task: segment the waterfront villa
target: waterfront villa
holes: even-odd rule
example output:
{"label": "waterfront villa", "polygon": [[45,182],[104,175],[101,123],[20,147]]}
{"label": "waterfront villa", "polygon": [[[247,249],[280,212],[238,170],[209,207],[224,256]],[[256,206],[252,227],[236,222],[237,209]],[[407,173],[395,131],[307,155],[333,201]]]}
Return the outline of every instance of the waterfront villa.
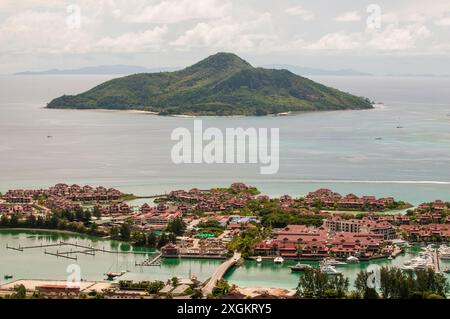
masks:
{"label": "waterfront villa", "polygon": [[450,242],[450,224],[428,224],[426,225],[401,225],[400,230],[405,238],[412,241],[432,242],[439,241],[443,241]]}
{"label": "waterfront villa", "polygon": [[331,190],[322,188],[307,194],[303,200],[303,203],[308,207],[317,207],[319,206],[325,209],[357,210],[384,211],[396,201],[393,197],[380,198],[378,199],[374,196],[365,196],[359,197],[354,194],[348,194],[344,196]]}
{"label": "waterfront villa", "polygon": [[[301,225],[289,225],[282,229],[274,230],[274,238],[258,243],[254,249],[254,254],[264,256],[281,256],[285,258],[297,259],[318,260],[331,256],[339,258],[345,258],[349,256],[357,256],[363,259],[368,259],[382,256],[382,251],[384,240],[384,235],[371,232],[363,232],[364,227],[360,227],[353,232],[333,229],[332,231],[325,222],[324,225],[318,228]],[[357,227],[352,224],[351,227]]]}

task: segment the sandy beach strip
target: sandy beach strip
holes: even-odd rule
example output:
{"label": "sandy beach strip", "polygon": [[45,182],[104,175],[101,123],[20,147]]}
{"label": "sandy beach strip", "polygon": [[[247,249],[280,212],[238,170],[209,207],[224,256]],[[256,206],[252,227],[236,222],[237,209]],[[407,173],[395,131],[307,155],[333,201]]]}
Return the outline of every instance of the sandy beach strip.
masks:
{"label": "sandy beach strip", "polygon": [[[12,282],[0,285],[0,291],[6,291],[11,292],[15,286],[20,285],[24,285],[27,291],[34,292],[37,286],[49,285],[64,286],[68,286],[68,281],[64,280],[54,280],[32,279],[19,279]],[[80,284],[80,291],[85,292],[94,291],[102,291],[103,289],[107,289],[111,287],[111,282],[95,281],[81,281]]]}
{"label": "sandy beach strip", "polygon": [[240,287],[237,287],[239,288],[236,288],[237,292],[249,297],[252,298],[256,296],[268,294],[269,295],[280,297],[292,297],[296,292],[297,291],[293,289],[273,288],[249,287],[244,288]]}

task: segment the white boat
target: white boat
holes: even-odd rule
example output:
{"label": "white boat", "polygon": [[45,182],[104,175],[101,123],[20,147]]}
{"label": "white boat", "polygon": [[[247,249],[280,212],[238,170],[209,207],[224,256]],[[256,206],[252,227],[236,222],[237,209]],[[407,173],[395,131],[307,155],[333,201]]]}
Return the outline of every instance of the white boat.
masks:
{"label": "white boat", "polygon": [[274,259],[274,263],[283,263],[284,261],[284,259],[280,256],[279,256]]}
{"label": "white boat", "polygon": [[429,254],[425,253],[420,253],[418,257],[412,258],[411,260],[407,261],[404,262],[404,266],[403,269],[406,270],[413,270],[424,269],[433,268],[434,266],[432,257]]}
{"label": "white boat", "polygon": [[336,275],[341,273],[341,272],[337,270],[334,266],[328,265],[324,265],[320,267],[321,272],[322,272],[329,275]]}
{"label": "white boat", "polygon": [[347,263],[339,261],[338,261],[332,258],[326,258],[322,260],[322,263],[328,265],[335,266],[344,265]]}
{"label": "white boat", "polygon": [[448,253],[444,253],[439,256],[441,258],[439,259],[446,260],[450,260],[450,252]]}
{"label": "white boat", "polygon": [[257,264],[258,263],[261,263],[262,261],[262,257],[260,256],[259,255],[256,259]]}
{"label": "white boat", "polygon": [[449,247],[444,244],[439,247],[438,251],[440,259],[445,260],[450,260],[450,247]]}
{"label": "white boat", "polygon": [[350,256],[345,260],[349,263],[358,263],[359,261],[360,260],[356,257],[354,256]]}
{"label": "white boat", "polygon": [[292,272],[299,272],[312,269],[312,266],[307,264],[304,264],[298,263],[294,266],[289,266]]}

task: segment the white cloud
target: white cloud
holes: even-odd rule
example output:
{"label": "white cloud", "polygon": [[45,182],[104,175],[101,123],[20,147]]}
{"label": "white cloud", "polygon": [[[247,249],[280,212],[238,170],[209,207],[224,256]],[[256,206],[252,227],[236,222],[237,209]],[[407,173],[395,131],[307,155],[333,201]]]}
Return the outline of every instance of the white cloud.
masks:
{"label": "white cloud", "polygon": [[[208,0],[80,0],[73,1],[62,0],[0,0],[0,44],[0,53],[4,59],[14,60],[20,65],[21,55],[37,56],[50,65],[53,59],[44,54],[56,54],[69,57],[73,54],[84,54],[83,59],[103,56],[97,53],[125,53],[163,51],[190,49],[195,50],[222,49],[240,52],[244,51],[255,54],[272,52],[285,53],[302,51],[311,54],[339,54],[340,50],[348,54],[425,54],[450,52],[447,29],[450,25],[450,8],[447,0],[433,0],[432,4],[417,0],[409,0],[408,5],[379,3],[382,7],[381,28],[376,30],[364,30],[360,23],[345,25],[345,31],[333,29],[337,24],[332,22],[362,21],[367,18],[362,6],[355,12],[356,6],[341,4],[339,14],[334,14],[332,10],[324,5],[321,12],[316,15],[305,6],[286,7],[280,2],[274,4],[268,1]],[[71,29],[66,26],[67,13],[66,8],[71,2],[81,7],[81,29]],[[270,7],[285,14],[273,16],[262,9]],[[299,21],[308,21],[308,27],[293,28]]]}
{"label": "white cloud", "polygon": [[314,19],[315,17],[314,13],[305,9],[301,6],[295,6],[297,7],[292,7],[285,10],[285,11],[287,14],[300,17],[302,20],[306,21],[310,21]]}
{"label": "white cloud", "polygon": [[61,13],[42,11],[41,12],[28,10],[12,16],[5,20],[0,27],[0,43],[7,43],[0,47],[0,52],[5,53],[19,54],[28,53],[60,53],[69,51],[73,53],[83,53],[88,51],[93,39],[89,34],[84,31],[90,28],[95,28],[95,24],[91,23],[88,19],[83,20],[83,23],[87,28],[73,29],[68,28],[66,22],[66,16]]}
{"label": "white cloud", "polygon": [[21,1],[13,0],[0,0],[0,10],[5,11],[14,11],[18,12],[24,10],[28,10],[37,7],[42,9],[47,8],[52,8],[65,6],[69,5],[63,0],[48,0],[44,1],[40,0],[19,0]]}
{"label": "white cloud", "polygon": [[412,25],[404,27],[400,27],[393,25],[388,25],[383,31],[379,33],[375,33],[372,39],[368,42],[368,46],[375,49],[379,50],[383,50],[394,51],[411,49],[417,47],[418,42],[431,36],[432,34],[430,30],[426,26],[422,25]]}
{"label": "white cloud", "polygon": [[442,26],[447,27],[445,26],[450,26],[450,17],[446,17],[442,18],[436,21],[435,24],[438,26]]}
{"label": "white cloud", "polygon": [[186,49],[194,47],[209,47],[226,49],[231,50],[242,50],[259,49],[267,46],[273,41],[274,35],[273,36],[272,16],[268,13],[264,13],[254,19],[248,19],[248,22],[242,22],[236,21],[229,17],[221,20],[207,23],[203,22],[199,23],[194,27],[186,32],[175,40],[171,44],[182,49]]}
{"label": "white cloud", "polygon": [[391,24],[398,24],[400,21],[400,19],[398,15],[394,13],[390,12],[391,13],[382,14],[381,17],[381,21],[382,25]]}
{"label": "white cloud", "polygon": [[142,9],[137,13],[128,16],[127,20],[131,22],[140,23],[160,23],[165,24],[176,23],[196,19],[214,19],[224,17],[230,10],[232,6],[231,2],[227,1],[213,0],[167,0],[154,4],[150,5]]}
{"label": "white cloud", "polygon": [[323,50],[346,51],[352,50],[357,51],[373,52],[373,50],[388,52],[397,51],[405,51],[420,47],[421,41],[425,40],[431,37],[432,33],[425,25],[415,24],[401,27],[391,24],[381,31],[366,30],[365,32],[353,32],[347,33],[343,31],[326,34],[317,41],[306,46],[307,49],[314,50]]}
{"label": "white cloud", "polygon": [[350,11],[352,12],[347,12],[333,19],[336,21],[341,22],[351,22],[360,21],[362,18],[358,12],[356,11]]}
{"label": "white cloud", "polygon": [[163,42],[164,35],[167,33],[167,26],[162,27],[158,26],[157,27],[141,32],[131,32],[115,37],[105,37],[96,42],[94,48],[96,51],[113,52],[124,52],[131,53],[147,51],[159,50]]}
{"label": "white cloud", "polygon": [[352,33],[348,34],[342,31],[340,32],[327,34],[320,38],[318,41],[307,46],[308,49],[317,50],[347,50],[358,49],[361,45],[360,34],[356,33]]}

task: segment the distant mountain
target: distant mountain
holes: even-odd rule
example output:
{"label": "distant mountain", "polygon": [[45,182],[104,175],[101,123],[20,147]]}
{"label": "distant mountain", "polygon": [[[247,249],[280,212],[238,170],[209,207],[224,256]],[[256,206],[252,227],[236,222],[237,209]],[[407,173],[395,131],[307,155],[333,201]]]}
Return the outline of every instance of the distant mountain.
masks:
{"label": "distant mountain", "polygon": [[426,73],[416,74],[411,73],[407,73],[405,74],[387,74],[384,76],[393,77],[439,77],[437,78],[444,77],[450,77],[450,75],[443,74],[439,75],[439,74]]}
{"label": "distant mountain", "polygon": [[107,65],[103,66],[99,66],[87,67],[76,69],[53,69],[42,71],[27,71],[23,72],[15,73],[15,75],[113,75],[117,74],[120,75],[124,75],[140,73],[145,73],[164,72],[177,70],[177,68],[147,68],[138,66],[122,65]]}
{"label": "distant mountain", "polygon": [[277,64],[273,65],[267,65],[263,67],[278,69],[285,69],[290,71],[298,75],[321,76],[372,76],[372,73],[363,72],[351,69],[330,70],[315,68],[297,66],[293,65],[283,64]]}
{"label": "distant mountain", "polygon": [[368,109],[373,107],[367,99],[358,97],[317,83],[286,70],[277,70],[252,67],[249,63],[230,53],[218,53],[182,70],[173,72],[136,74],[108,81],[88,91],[78,95],[70,96],[65,95],[55,99],[48,104],[47,108],[106,109],[143,110],[157,112],[161,115],[262,115],[279,113],[291,111],[314,111],[356,109]]}

